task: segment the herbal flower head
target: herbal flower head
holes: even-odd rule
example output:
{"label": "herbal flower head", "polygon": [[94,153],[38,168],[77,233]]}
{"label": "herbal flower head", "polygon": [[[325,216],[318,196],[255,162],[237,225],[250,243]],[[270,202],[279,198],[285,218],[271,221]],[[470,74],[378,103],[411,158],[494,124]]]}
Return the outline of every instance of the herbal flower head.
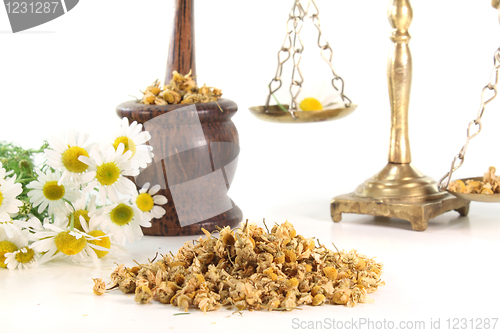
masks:
{"label": "herbal flower head", "polygon": [[88,252],[85,250],[89,241],[97,239],[96,238],[76,229],[70,230],[66,222],[56,216],[54,223],[50,223],[50,221],[47,217],[42,224],[43,230],[32,230],[37,240],[30,245],[35,251],[44,252],[42,263],[53,259],[64,257],[70,257],[80,260],[88,258]]}
{"label": "herbal flower head", "polygon": [[20,269],[25,269],[37,266],[38,260],[40,257],[39,253],[35,252],[30,246],[25,246],[14,252],[5,254],[5,264],[9,270],[13,270],[17,268]]}
{"label": "herbal flower head", "polygon": [[319,83],[304,86],[302,90],[297,98],[299,109],[303,111],[321,111],[325,109],[332,108],[334,104],[341,103],[340,96],[334,89],[329,81],[327,79],[326,81],[320,80]]}
{"label": "herbal flower head", "polygon": [[39,180],[33,181],[26,186],[32,190],[28,194],[29,197],[34,206],[38,206],[38,212],[41,213],[48,207],[48,215],[56,214],[64,214],[65,210],[64,201],[75,201],[79,198],[80,194],[76,189],[76,184],[72,182],[68,182],[60,184],[61,174],[59,170],[53,172],[49,170],[45,173],[38,169],[37,172]]}
{"label": "herbal flower head", "polygon": [[143,185],[139,192],[134,195],[132,199],[136,206],[144,215],[144,219],[149,221],[153,218],[161,218],[166,212],[164,208],[158,205],[165,205],[168,201],[166,197],[162,195],[157,194],[160,189],[160,185],[156,185],[150,188],[150,183],[148,182]]}
{"label": "herbal flower head", "polygon": [[98,225],[104,230],[109,230],[113,235],[113,237],[117,243],[123,245],[125,241],[132,242],[137,241],[143,234],[140,226],[149,227],[152,225],[148,220],[143,220],[142,215],[138,208],[134,205],[132,205],[125,200],[120,200],[120,201],[97,210],[96,213],[91,216],[91,222],[94,225]]}
{"label": "herbal flower head", "polygon": [[87,144],[87,142],[89,135],[85,133],[80,133],[70,129],[66,136],[62,138],[56,137],[54,136],[48,139],[50,149],[46,149],[45,153],[47,156],[47,164],[53,168],[56,169],[62,170],[62,175],[59,181],[60,183],[68,181],[72,179],[79,184],[81,175],[87,170],[88,166],[79,160],[79,156],[89,156],[88,152],[91,146]]}
{"label": "herbal flower head", "polygon": [[125,249],[113,241],[112,240],[112,233],[102,231],[96,223],[96,219],[91,219],[89,223],[80,215],[80,223],[84,231],[89,235],[94,238],[89,240],[84,250],[86,253],[88,258],[92,259],[92,260],[96,266],[99,266],[98,260],[108,255],[109,252],[113,252],[117,250],[124,251]]}
{"label": "herbal flower head", "polygon": [[135,121],[129,125],[129,120],[125,117],[121,120],[121,125],[113,143],[113,147],[117,150],[120,143],[124,143],[124,154],[128,151],[132,152],[130,159],[134,167],[139,168],[146,168],[148,163],[151,163],[153,155],[151,146],[145,144],[151,137],[148,131],[142,131],[142,124],[139,124]]}
{"label": "herbal flower head", "polygon": [[0,228],[0,267],[6,268],[7,266],[6,260],[9,253],[12,253],[28,245],[28,232],[20,230],[14,223],[8,227],[16,231],[9,233],[6,228]]}
{"label": "herbal flower head", "polygon": [[125,195],[131,195],[136,191],[136,187],[134,183],[124,176],[134,176],[138,175],[139,171],[133,168],[130,161],[131,151],[124,152],[124,146],[121,142],[115,150],[111,144],[103,148],[94,147],[90,153],[90,157],[80,156],[78,159],[89,166],[89,171],[81,178],[87,185],[83,191],[88,192],[96,188],[98,189],[101,203],[103,206],[106,201],[106,197],[113,202],[119,201],[118,193]]}
{"label": "herbal flower head", "polygon": [[88,196],[82,195],[82,197],[73,203],[66,203],[67,215],[63,217],[68,226],[73,218],[74,228],[81,231],[85,231],[81,223],[82,217],[87,224],[88,224],[90,220],[90,216],[96,209],[96,196],[92,194]]}

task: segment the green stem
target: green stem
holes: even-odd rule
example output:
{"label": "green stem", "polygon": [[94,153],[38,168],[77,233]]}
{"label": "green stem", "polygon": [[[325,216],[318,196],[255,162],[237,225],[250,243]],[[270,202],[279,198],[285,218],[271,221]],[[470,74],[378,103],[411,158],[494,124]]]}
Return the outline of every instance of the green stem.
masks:
{"label": "green stem", "polygon": [[70,231],[73,231],[74,227],[74,213],[71,213],[70,227]]}
{"label": "green stem", "polygon": [[16,181],[16,182],[21,183],[26,182],[30,182],[36,179],[34,178],[18,178]]}
{"label": "green stem", "polygon": [[276,95],[272,94],[273,97],[282,111],[287,112],[289,111],[284,108],[284,107],[278,100],[275,96]]}

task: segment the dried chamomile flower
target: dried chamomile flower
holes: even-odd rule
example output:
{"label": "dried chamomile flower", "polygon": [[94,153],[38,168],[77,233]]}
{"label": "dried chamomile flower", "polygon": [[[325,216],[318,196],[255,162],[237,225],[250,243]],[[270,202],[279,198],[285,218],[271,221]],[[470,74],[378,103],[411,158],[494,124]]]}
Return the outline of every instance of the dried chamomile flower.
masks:
{"label": "dried chamomile flower", "polygon": [[222,96],[222,92],[220,89],[206,86],[206,84],[199,88],[197,86],[191,71],[187,74],[183,75],[174,70],[170,83],[160,88],[161,83],[157,80],[143,91],[143,96],[139,103],[150,105],[186,104],[205,103],[217,101]]}
{"label": "dried chamomile flower", "polygon": [[106,286],[104,281],[100,278],[95,278],[91,279],[94,281],[93,293],[97,295],[101,295],[105,293],[106,289]]}
{"label": "dried chamomile flower", "polygon": [[160,87],[159,89],[160,83],[158,80],[155,80],[155,81],[152,85],[147,87],[144,92],[145,93],[149,93],[154,96],[157,96],[161,91]]}
{"label": "dried chamomile flower", "polygon": [[[320,306],[324,304],[339,304],[351,307],[360,303],[373,302],[366,294],[376,291],[378,287],[385,284],[380,279],[382,264],[353,250],[348,252],[328,250],[324,245],[316,246],[313,239],[308,239],[298,234],[292,224],[287,221],[280,225],[276,224],[270,232],[247,222],[232,230],[228,227],[218,228],[219,234],[218,238],[206,230],[202,229],[204,236],[195,241],[185,243],[176,254],[167,254],[146,264],[138,264],[130,269],[120,264],[111,275],[111,288],[117,287],[124,293],[135,293],[135,301],[141,303],[148,303],[153,300],[178,307],[185,312],[195,306],[204,312],[216,310],[223,306],[234,307],[238,311],[246,310],[290,311],[301,305]],[[181,74],[174,76],[177,83],[182,81]]]}
{"label": "dried chamomile flower", "polygon": [[143,304],[147,304],[153,300],[153,294],[149,287],[146,285],[143,285],[136,287],[134,300],[139,303]]}
{"label": "dried chamomile flower", "polygon": [[484,175],[482,181],[471,179],[466,180],[465,183],[461,180],[454,181],[449,183],[448,190],[453,192],[471,194],[491,194],[500,193],[500,179],[495,174],[497,168],[490,166],[488,170]]}

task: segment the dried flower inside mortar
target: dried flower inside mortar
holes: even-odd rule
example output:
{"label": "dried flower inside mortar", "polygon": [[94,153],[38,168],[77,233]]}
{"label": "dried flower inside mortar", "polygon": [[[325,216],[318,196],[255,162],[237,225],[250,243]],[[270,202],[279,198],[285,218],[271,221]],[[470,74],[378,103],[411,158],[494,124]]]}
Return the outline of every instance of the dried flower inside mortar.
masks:
{"label": "dried flower inside mortar", "polygon": [[173,71],[173,76],[169,84],[165,85],[161,88],[161,84],[157,79],[152,85],[147,87],[143,93],[143,96],[139,103],[156,105],[179,104],[188,104],[213,102],[222,96],[222,90],[204,85],[201,87],[197,87],[191,71],[185,75],[180,74],[176,71]]}
{"label": "dried flower inside mortar", "polygon": [[[376,291],[379,285],[385,285],[380,279],[382,264],[352,250],[350,252],[329,250],[323,245],[316,246],[314,239],[298,235],[292,224],[287,221],[280,225],[275,225],[270,232],[251,224],[246,223],[233,230],[228,227],[219,230],[219,239],[205,230],[206,237],[192,242],[186,242],[176,255],[167,254],[158,260],[128,268],[120,264],[111,275],[111,285],[108,289],[118,288],[125,293],[135,293],[135,302],[148,303],[155,300],[161,303],[174,305],[185,311],[194,306],[205,312],[218,309],[223,306],[234,307],[238,310],[292,310],[303,304],[315,306],[326,304],[339,304],[352,307],[359,303],[366,303],[374,301],[366,295]],[[95,288],[101,288],[100,280]]]}
{"label": "dried flower inside mortar", "polygon": [[470,194],[468,193],[479,194],[489,194],[500,193],[500,179],[495,174],[497,168],[490,166],[488,170],[484,175],[482,181],[475,180],[471,179],[465,181],[465,183],[461,180],[457,180],[450,183],[448,189],[453,192]]}

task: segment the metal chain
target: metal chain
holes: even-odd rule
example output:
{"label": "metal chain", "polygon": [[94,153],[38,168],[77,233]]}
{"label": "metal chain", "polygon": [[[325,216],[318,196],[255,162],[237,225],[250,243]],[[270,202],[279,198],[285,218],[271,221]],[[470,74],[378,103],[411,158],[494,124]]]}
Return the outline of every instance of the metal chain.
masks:
{"label": "metal chain", "polygon": [[[317,43],[320,49],[321,55],[330,68],[334,77],[331,82],[334,89],[340,92],[341,97],[346,107],[350,106],[352,102],[344,93],[344,82],[342,78],[335,73],[332,62],[333,52],[327,40],[323,36],[322,31],[320,26],[319,13],[319,9],[316,4],[314,0],[311,0],[315,10],[315,13],[309,15],[311,18],[319,33]],[[340,83],[338,88],[336,82]],[[328,56],[324,53],[329,53]]]}
{"label": "metal chain", "polygon": [[[494,100],[497,95],[497,89],[499,80],[500,60],[500,48],[494,52],[494,66],[491,74],[489,83],[482,89],[480,107],[476,119],[470,122],[467,129],[467,138],[465,144],[460,151],[454,158],[449,172],[440,180],[439,184],[440,190],[446,190],[450,183],[452,174],[463,164],[468,145],[471,139],[475,137],[481,132],[482,126],[482,122],[481,122],[484,111],[487,104]],[[446,180],[446,185],[442,185]]]}
{"label": "metal chain", "polygon": [[294,13],[296,9],[297,3],[300,1],[295,0],[286,25],[287,31],[284,41],[278,53],[278,65],[277,70],[275,76],[268,85],[269,89],[269,94],[266,103],[266,110],[268,110],[270,99],[273,94],[280,89],[282,85],[282,81],[281,77],[283,68],[283,64],[291,57],[292,39],[293,28],[289,25],[294,19]]}
{"label": "metal chain", "polygon": [[[304,48],[303,44],[300,38],[300,33],[306,16],[310,17],[318,30],[318,44],[322,57],[329,66],[334,77],[331,82],[334,89],[339,92],[346,108],[353,102],[344,94],[344,82],[342,78],[336,74],[331,61],[332,60],[333,52],[329,44],[323,36],[320,26],[319,15],[319,10],[314,0],[309,0],[305,10],[301,3],[301,0],[295,0],[286,25],[287,31],[284,42],[278,53],[278,65],[275,76],[268,85],[269,90],[269,94],[266,101],[265,109],[268,110],[270,102],[271,96],[282,87],[282,78],[283,64],[292,57],[293,62],[293,66],[292,78],[290,87],[291,101],[289,106],[289,110],[295,119],[294,111],[297,111],[298,107],[297,98],[300,93],[304,79],[299,66]],[[312,2],[315,12],[309,15],[308,14]],[[324,54],[329,51],[329,55]]]}
{"label": "metal chain", "polygon": [[[301,39],[300,38],[300,32],[303,26],[305,16],[309,8],[310,0],[305,11],[299,0],[297,0],[295,4],[295,10],[293,13],[293,36],[292,40],[293,42],[292,46],[293,50],[292,58],[293,62],[293,67],[290,88],[289,88],[291,99],[289,110],[294,111],[298,109],[297,98],[301,91],[304,80],[302,73],[299,66],[302,58],[302,52],[304,51],[304,47]],[[296,115],[292,112],[292,118]]]}

